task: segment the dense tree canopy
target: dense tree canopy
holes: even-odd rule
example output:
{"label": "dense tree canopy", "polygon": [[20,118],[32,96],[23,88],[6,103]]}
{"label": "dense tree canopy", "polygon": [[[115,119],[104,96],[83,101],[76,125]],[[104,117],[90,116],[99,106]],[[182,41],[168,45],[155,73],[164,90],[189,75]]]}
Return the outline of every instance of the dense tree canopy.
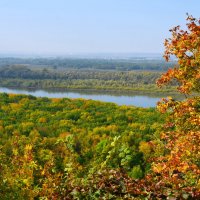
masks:
{"label": "dense tree canopy", "polygon": [[[160,131],[164,118],[154,109],[148,109],[124,106],[118,106],[112,103],[105,103],[96,101],[79,99],[57,99],[39,98],[24,95],[0,94],[0,183],[0,199],[20,199],[47,198],[62,199],[66,198],[71,199],[78,197],[84,198],[97,195],[92,193],[98,192],[106,195],[113,194],[113,199],[115,191],[107,192],[107,186],[102,191],[97,188],[90,187],[91,181],[95,181],[98,186],[100,176],[95,172],[109,174],[111,169],[120,169],[125,172],[127,177],[138,178],[143,177],[149,167],[144,157],[142,152],[145,152],[145,144],[150,141],[156,131]],[[95,180],[91,179],[93,176],[98,178]]]}
{"label": "dense tree canopy", "polygon": [[[58,70],[54,70],[50,68],[42,69],[37,69],[34,67],[30,67],[18,65],[8,66],[0,68],[0,86],[9,87],[25,88],[46,89],[53,89],[57,88],[64,89],[85,89],[106,90],[110,90],[137,91],[149,91],[153,92],[161,90],[156,86],[155,82],[160,76],[162,72],[154,71],[131,71],[91,70],[76,70],[72,69]],[[174,91],[174,87],[166,87],[164,91]]]}

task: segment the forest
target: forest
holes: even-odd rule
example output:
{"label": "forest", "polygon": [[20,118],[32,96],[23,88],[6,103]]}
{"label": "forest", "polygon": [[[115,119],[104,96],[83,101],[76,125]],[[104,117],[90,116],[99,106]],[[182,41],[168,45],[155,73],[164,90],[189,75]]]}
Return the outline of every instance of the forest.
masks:
{"label": "forest", "polygon": [[90,69],[86,70],[80,69],[64,69],[40,68],[32,67],[24,65],[12,65],[10,66],[5,66],[0,68],[0,86],[7,87],[27,88],[42,89],[40,88],[47,89],[59,88],[62,89],[93,89],[98,90],[133,91],[164,92],[175,92],[176,83],[174,81],[171,85],[161,89],[158,88],[155,83],[162,73],[159,71],[145,70],[135,71],[100,70],[96,70]]}
{"label": "forest", "polygon": [[10,95],[3,93],[0,97],[0,116],[1,152],[0,156],[1,164],[1,182],[0,189],[5,192],[0,193],[0,199],[29,199],[39,197],[43,197],[49,199],[58,195],[60,199],[77,197],[84,198],[91,193],[91,198],[98,198],[98,191],[85,191],[85,194],[80,193],[75,194],[75,188],[82,184],[81,187],[89,187],[90,182],[89,178],[99,171],[118,168],[133,178],[142,178],[149,169],[149,164],[145,161],[151,155],[151,148],[148,143],[159,135],[165,116],[161,116],[159,112],[152,108],[148,109],[124,106],[118,106],[112,103],[105,103],[96,101],[79,99],[59,99],[37,98],[32,96],[16,95]]}
{"label": "forest", "polygon": [[83,58],[18,58],[6,57],[4,58],[0,58],[0,86],[3,87],[31,88],[36,89],[78,89],[123,91],[127,91],[158,92],[166,92],[175,93],[175,87],[176,83],[174,81],[171,85],[161,89],[158,88],[155,83],[163,71],[165,71],[177,63],[175,59],[167,63],[162,57],[160,58],[136,57],[123,59],[99,59],[89,58],[91,59]]}
{"label": "forest", "polygon": [[[146,80],[150,81],[155,75],[156,83],[159,88],[172,83],[178,92],[186,97],[179,101],[169,97],[161,99],[157,104],[157,108],[142,108],[131,106],[118,106],[112,103],[80,99],[58,98],[41,98],[28,95],[20,95],[0,93],[0,199],[22,200],[27,199],[46,200],[50,199],[67,200],[75,199],[86,200],[109,199],[113,200],[118,199],[137,199],[196,200],[200,199],[200,98],[199,94],[200,90],[200,20],[187,15],[187,31],[182,30],[179,25],[171,30],[171,38],[165,40],[165,50],[164,57],[166,61],[170,60],[170,56],[176,56],[178,65],[163,72],[157,78],[157,73],[147,72],[112,72],[106,76],[107,72],[101,71],[84,71],[80,75],[75,69],[66,74],[57,73],[52,79],[50,69],[40,71],[22,66],[16,73],[9,73],[9,70],[13,70],[13,66],[1,69],[1,77],[6,80],[24,80],[35,79],[35,74],[41,74],[41,79],[46,75],[48,80],[57,80],[57,76],[65,81],[65,75],[73,80],[80,76],[85,79],[96,76],[106,81],[110,78],[128,82],[132,80],[136,83],[138,75],[144,76]],[[137,81],[144,83],[142,78]]]}

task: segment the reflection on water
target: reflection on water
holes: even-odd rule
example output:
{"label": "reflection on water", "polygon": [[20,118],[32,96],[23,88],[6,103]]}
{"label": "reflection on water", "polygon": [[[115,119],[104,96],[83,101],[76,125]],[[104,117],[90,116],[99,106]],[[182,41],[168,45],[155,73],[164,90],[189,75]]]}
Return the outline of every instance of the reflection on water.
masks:
{"label": "reflection on water", "polygon": [[38,90],[18,89],[0,87],[0,92],[10,93],[17,94],[26,94],[35,96],[39,97],[60,98],[65,98],[63,97],[70,98],[82,98],[87,99],[98,100],[106,102],[111,102],[115,103],[119,105],[132,105],[140,107],[155,107],[156,103],[164,96],[168,96],[166,95],[162,95],[150,94],[139,92],[120,92],[106,91],[84,90],[62,90],[58,89],[50,90]]}

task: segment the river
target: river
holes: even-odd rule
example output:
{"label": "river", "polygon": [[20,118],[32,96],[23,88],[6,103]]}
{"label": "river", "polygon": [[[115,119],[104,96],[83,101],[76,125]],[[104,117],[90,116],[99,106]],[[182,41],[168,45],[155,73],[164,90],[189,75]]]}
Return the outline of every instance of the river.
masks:
{"label": "river", "polygon": [[18,94],[26,94],[35,96],[39,97],[60,98],[65,98],[63,97],[70,98],[81,98],[88,99],[97,100],[105,102],[111,102],[115,103],[119,105],[131,105],[139,107],[146,107],[144,108],[151,107],[155,107],[157,102],[159,101],[161,97],[160,95],[156,95],[152,96],[152,95],[140,92],[136,93],[130,92],[111,92],[107,91],[103,92],[101,91],[81,90],[51,90],[34,90],[22,89],[10,88],[0,87],[0,92]]}

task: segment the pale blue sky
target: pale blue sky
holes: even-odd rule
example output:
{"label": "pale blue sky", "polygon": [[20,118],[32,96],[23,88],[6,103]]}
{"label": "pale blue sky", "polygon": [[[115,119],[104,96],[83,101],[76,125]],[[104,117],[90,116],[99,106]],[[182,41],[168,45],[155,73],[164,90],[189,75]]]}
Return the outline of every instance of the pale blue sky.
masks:
{"label": "pale blue sky", "polygon": [[168,30],[174,26],[180,24],[185,24],[186,12],[190,13],[195,17],[200,17],[200,0],[109,0],[0,0],[0,53],[36,54],[38,55],[43,54],[60,55],[82,53],[126,53],[130,52],[147,53],[163,53],[163,42],[165,38],[170,36]]}

